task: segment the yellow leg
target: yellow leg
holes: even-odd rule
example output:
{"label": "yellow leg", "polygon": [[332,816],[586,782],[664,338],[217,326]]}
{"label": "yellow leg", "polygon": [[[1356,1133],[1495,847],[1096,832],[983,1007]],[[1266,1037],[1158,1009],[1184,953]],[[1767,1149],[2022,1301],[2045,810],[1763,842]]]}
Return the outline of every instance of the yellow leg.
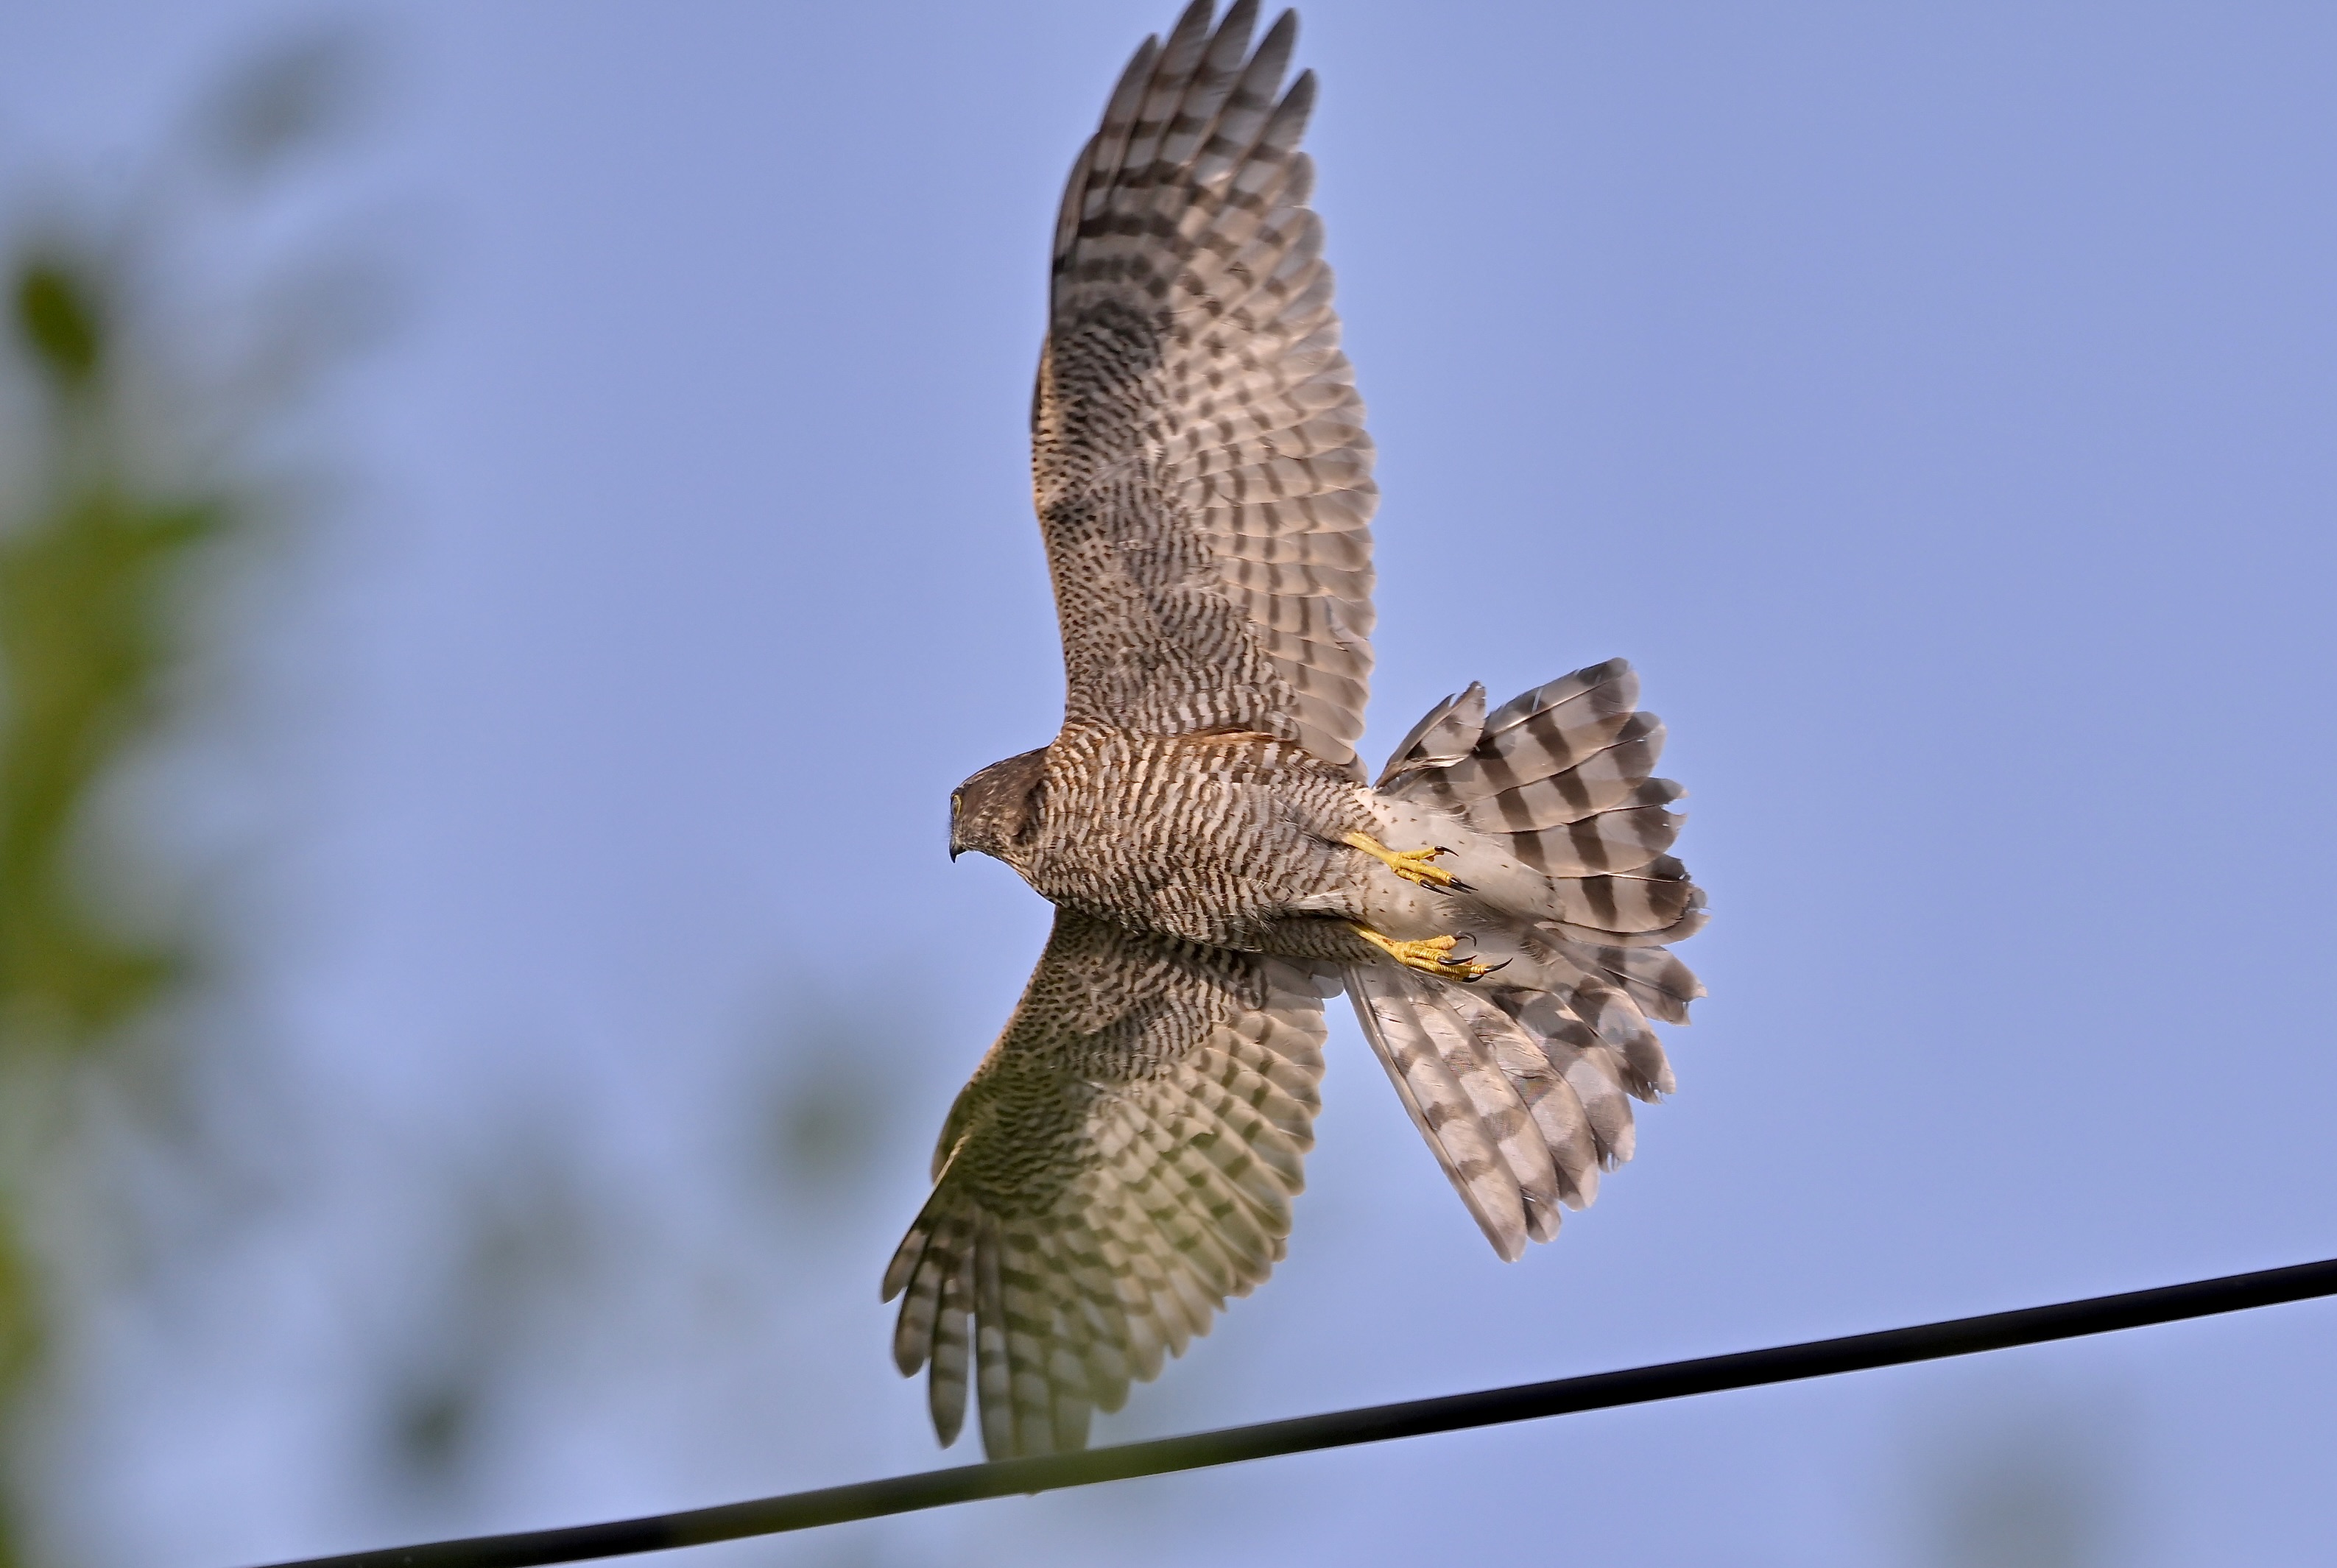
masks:
{"label": "yellow leg", "polygon": [[1415,940],[1400,940],[1387,937],[1365,926],[1354,923],[1354,932],[1403,966],[1446,979],[1474,981],[1501,967],[1447,956],[1457,944],[1456,937],[1446,935]]}
{"label": "yellow leg", "polygon": [[1380,861],[1399,877],[1420,885],[1440,890],[1467,891],[1472,889],[1449,872],[1430,863],[1437,857],[1452,852],[1441,846],[1405,852],[1393,852],[1369,835],[1359,832],[1345,834],[1344,842]]}

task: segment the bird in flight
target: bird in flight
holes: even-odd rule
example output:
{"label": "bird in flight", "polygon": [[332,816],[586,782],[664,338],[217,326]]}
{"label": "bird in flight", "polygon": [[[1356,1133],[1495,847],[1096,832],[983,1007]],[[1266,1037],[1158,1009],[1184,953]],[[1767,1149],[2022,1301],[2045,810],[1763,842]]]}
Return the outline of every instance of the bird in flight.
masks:
{"label": "bird in flight", "polygon": [[1325,999],[1345,989],[1398,1096],[1496,1252],[1514,1261],[1633,1151],[1632,1098],[1653,1101],[1675,1085],[1649,1018],[1681,1024],[1702,987],[1666,946],[1701,927],[1704,898],[1672,856],[1678,786],[1650,775],[1664,736],[1621,659],[1576,671],[1489,711],[1481,685],[1436,705],[1371,784],[1355,753],[1371,669],[1373,448],[1339,330],[1301,136],[1315,93],[1311,72],[1281,89],[1296,28],[1286,11],[1251,50],[1257,0],[1238,0],[1213,29],[1211,0],[1195,0],[1168,34],[1137,50],[1069,179],[1053,237],[1049,326],[1032,407],[1033,483],[1068,669],[1065,722],[1051,744],[983,768],[952,795],[950,850],[996,856],[1057,907],[1052,931],[1016,1011],[949,1112],[934,1162],[934,1187],[885,1273],[885,1299],[901,1298],[893,1349],[904,1376],[927,1369],[931,1417],[944,1445],[960,1433],[972,1382],[992,1458],[1079,1449],[1094,1409],[1112,1410],[1281,1260],[1318,1100]]}

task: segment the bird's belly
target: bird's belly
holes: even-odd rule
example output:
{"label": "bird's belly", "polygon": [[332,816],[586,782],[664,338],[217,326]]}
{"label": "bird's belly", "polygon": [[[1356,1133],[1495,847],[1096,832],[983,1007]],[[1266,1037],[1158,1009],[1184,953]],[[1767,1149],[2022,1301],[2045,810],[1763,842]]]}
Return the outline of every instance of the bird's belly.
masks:
{"label": "bird's belly", "polygon": [[1355,854],[1325,833],[1315,813],[1264,781],[1181,779],[1167,788],[1110,788],[1094,791],[1049,827],[1048,842],[1025,872],[1036,891],[1059,904],[1137,929],[1152,930],[1213,947],[1262,950],[1272,947],[1274,929],[1296,913],[1334,912],[1356,878]]}

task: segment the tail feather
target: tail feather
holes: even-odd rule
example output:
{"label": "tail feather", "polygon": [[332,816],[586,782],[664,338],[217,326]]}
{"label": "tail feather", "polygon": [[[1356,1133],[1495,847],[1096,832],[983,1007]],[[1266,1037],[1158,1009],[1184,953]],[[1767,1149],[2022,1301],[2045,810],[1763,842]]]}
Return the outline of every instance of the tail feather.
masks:
{"label": "tail feather", "polygon": [[1645,714],[1632,716],[1611,745],[1587,756],[1571,768],[1462,806],[1464,818],[1485,831],[1526,833],[1577,823],[1603,813],[1665,806],[1685,794],[1676,783],[1648,776],[1660,753],[1666,732],[1660,721]]}
{"label": "tail feather", "polygon": [[1496,736],[1546,714],[1579,702],[1604,713],[1627,714],[1636,706],[1638,692],[1637,677],[1627,660],[1618,657],[1573,672],[1515,697],[1488,716],[1485,727],[1488,736]]}
{"label": "tail feather", "polygon": [[[1495,1063],[1527,1106],[1558,1176],[1558,1199],[1569,1208],[1582,1209],[1595,1200],[1600,1174],[1601,1154],[1580,1098],[1540,1044],[1540,1037],[1489,998],[1469,990],[1444,987],[1441,999],[1466,1018],[1480,1038],[1492,1047]],[[1544,1229],[1532,1231],[1535,1240],[1551,1240],[1559,1227],[1558,1211],[1551,1209],[1539,1214],[1529,1209],[1529,1230],[1539,1217]]]}
{"label": "tail feather", "polygon": [[1551,907],[1561,922],[1601,932],[1631,934],[1666,930],[1702,907],[1702,896],[1678,861],[1663,854],[1633,872],[1585,876],[1553,876],[1550,880]]}
{"label": "tail feather", "polygon": [[[1529,1235],[1536,1229],[1535,1215],[1554,1213],[1559,1200],[1553,1159],[1531,1115],[1523,1086],[1514,1080],[1501,1050],[1508,1029],[1473,1027],[1474,1019],[1443,996],[1433,994],[1414,997],[1413,1019],[1429,1036],[1492,1147],[1515,1198],[1521,1226]],[[1514,1244],[1521,1252],[1523,1235]]]}
{"label": "tail feather", "polygon": [[1480,685],[1436,706],[1395,750],[1377,786],[1393,820],[1440,833],[1439,822],[1473,831],[1447,839],[1472,891],[1451,899],[1448,931],[1476,935],[1482,952],[1511,954],[1512,966],[1468,987],[1388,964],[1350,969],[1345,982],[1367,1037],[1465,1204],[1505,1260],[1557,1233],[1560,1207],[1585,1207],[1597,1197],[1601,1173],[1630,1159],[1637,1137],[1630,1100],[1654,1101],[1676,1088],[1674,1075],[1648,1019],[1684,1024],[1702,985],[1662,944],[1690,936],[1705,923],[1704,897],[1669,852],[1683,820],[1666,808],[1684,792],[1652,774],[1665,738],[1660,720],[1637,711],[1638,678],[1621,659],[1578,670],[1487,713]]}
{"label": "tail feather", "polygon": [[[1508,833],[1510,852],[1521,862],[1553,878],[1569,879],[1638,872],[1665,859],[1685,820],[1658,803],[1633,804],[1555,823],[1541,831]],[[1519,803],[1521,815],[1535,803],[1522,790],[1500,798],[1500,803]],[[1474,826],[1483,826],[1473,813],[1463,815]]]}
{"label": "tail feather", "polygon": [[1427,713],[1395,748],[1374,787],[1386,794],[1398,778],[1429,768],[1442,770],[1466,757],[1483,734],[1485,716],[1485,693],[1481,683],[1472,683],[1463,693],[1446,698]]}
{"label": "tail feather", "polygon": [[1676,1086],[1666,1055],[1640,1009],[1627,994],[1606,985],[1594,974],[1575,984],[1567,994],[1518,989],[1494,992],[1495,1000],[1539,1039],[1557,1042],[1573,1051],[1604,1050],[1631,1096],[1652,1102],[1675,1090]]}
{"label": "tail feather", "polygon": [[[1389,796],[1448,813],[1499,842],[1516,861],[1556,881],[1573,881],[1644,872],[1648,881],[1685,881],[1676,863],[1664,864],[1685,819],[1665,808],[1685,793],[1675,782],[1651,777],[1666,735],[1657,716],[1635,710],[1638,680],[1619,658],[1561,677],[1514,700],[1472,726],[1460,698],[1439,706],[1398,751],[1380,788]],[[1584,886],[1561,891],[1561,920],[1611,930],[1638,931],[1667,927],[1686,910],[1684,891]],[[1612,893],[1623,918],[1605,919],[1596,902]],[[1481,687],[1464,695],[1481,703]]]}
{"label": "tail feather", "polygon": [[1448,770],[1442,783],[1456,800],[1471,801],[1566,770],[1616,742],[1635,717],[1638,682],[1627,663],[1618,659],[1561,678],[1519,697],[1487,716],[1482,735],[1469,755]]}
{"label": "tail feather", "polygon": [[[1552,940],[1614,948],[1658,948],[1687,939],[1700,931],[1709,920],[1701,897],[1692,900],[1678,920],[1670,926],[1649,931],[1626,932],[1601,930],[1557,919],[1539,919],[1533,923]],[[1706,994],[1689,978],[1690,989],[1681,994],[1690,1000]]]}
{"label": "tail feather", "polygon": [[1589,956],[1603,974],[1632,999],[1645,1014],[1667,1023],[1686,1025],[1689,1004],[1706,994],[1704,987],[1682,961],[1661,947],[1593,947]]}
{"label": "tail feather", "polygon": [[[1591,705],[1591,692],[1503,731],[1486,730],[1469,756],[1423,784],[1464,805],[1518,790],[1586,766],[1607,753],[1623,753],[1615,761],[1629,777],[1646,777],[1645,766],[1631,774],[1627,766],[1633,755],[1660,750],[1664,729],[1655,716],[1630,711],[1612,712]],[[1616,682],[1593,689],[1599,696],[1614,697]]]}
{"label": "tail feather", "polygon": [[1522,1253],[1529,1232],[1523,1190],[1503,1148],[1503,1127],[1487,1125],[1481,1109],[1491,1101],[1499,1114],[1513,1107],[1521,1123],[1528,1118],[1503,1075],[1477,1057],[1471,1032],[1443,1013],[1433,980],[1418,979],[1401,969],[1375,967],[1351,969],[1347,979],[1359,1020],[1407,1111],[1488,1240],[1501,1257],[1512,1261]]}

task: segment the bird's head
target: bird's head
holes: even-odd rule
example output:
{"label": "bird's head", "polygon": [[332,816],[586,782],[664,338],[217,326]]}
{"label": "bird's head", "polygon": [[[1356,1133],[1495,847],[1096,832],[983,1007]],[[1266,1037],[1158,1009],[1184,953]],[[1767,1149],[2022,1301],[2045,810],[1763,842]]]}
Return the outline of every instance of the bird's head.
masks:
{"label": "bird's head", "polygon": [[992,765],[967,779],[951,796],[950,853],[952,860],[968,850],[989,854],[1012,865],[1017,864],[1016,851],[1026,843],[1039,823],[1044,785],[1046,748],[1042,747]]}

